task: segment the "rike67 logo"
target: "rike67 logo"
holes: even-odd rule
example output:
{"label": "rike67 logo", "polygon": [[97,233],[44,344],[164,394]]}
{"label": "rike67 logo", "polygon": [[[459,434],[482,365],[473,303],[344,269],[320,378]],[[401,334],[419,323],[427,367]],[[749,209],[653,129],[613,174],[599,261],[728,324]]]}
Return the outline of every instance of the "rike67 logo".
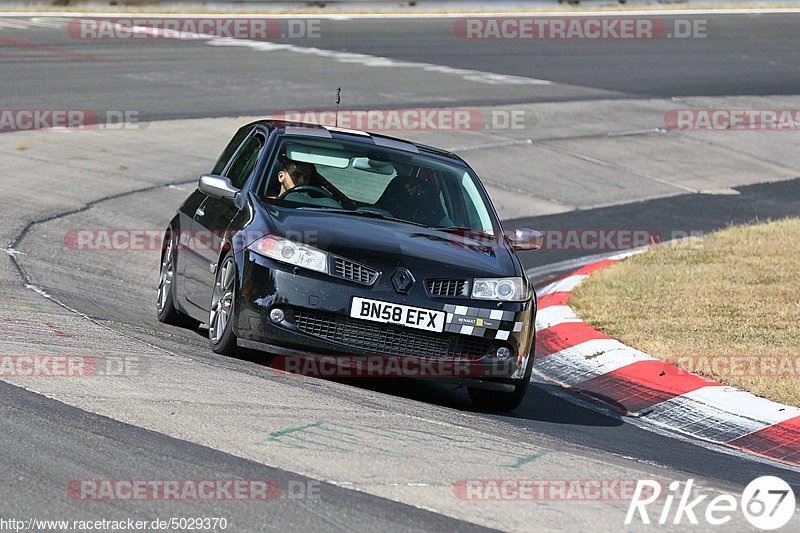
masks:
{"label": "rike67 logo", "polygon": [[[696,526],[703,518],[706,524],[717,526],[724,525],[731,521],[735,513],[741,512],[749,523],[756,528],[763,530],[775,530],[784,526],[790,521],[794,513],[796,504],[794,492],[790,486],[780,478],[772,476],[762,476],[750,482],[744,490],[739,501],[732,494],[720,494],[708,500],[709,495],[693,493],[694,480],[690,479],[681,487],[681,482],[675,481],[669,484],[667,495],[662,495],[662,484],[652,480],[638,480],[625,520],[626,525],[631,524],[637,514],[643,524],[651,524],[651,520],[661,525],[669,523],[677,525],[688,523]],[[663,506],[660,511],[647,507],[663,497]]]}

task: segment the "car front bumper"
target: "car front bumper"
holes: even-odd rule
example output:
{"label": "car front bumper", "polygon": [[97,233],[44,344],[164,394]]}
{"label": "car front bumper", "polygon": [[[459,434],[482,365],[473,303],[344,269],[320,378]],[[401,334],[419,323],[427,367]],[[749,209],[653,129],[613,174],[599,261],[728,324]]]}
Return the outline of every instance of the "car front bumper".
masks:
{"label": "car front bumper", "polygon": [[[408,295],[398,295],[386,279],[369,286],[281,263],[246,249],[236,255],[242,283],[236,301],[236,333],[241,345],[295,358],[301,356],[315,358],[321,364],[301,366],[307,370],[331,369],[331,356],[341,359],[339,375],[346,377],[361,375],[375,377],[383,372],[389,376],[480,380],[500,383],[523,378],[532,352],[535,309],[534,300],[523,302],[480,302],[464,298],[436,298],[428,296],[421,279]],[[446,312],[448,321],[443,332],[439,333],[351,318],[350,307],[354,296]],[[501,346],[509,349],[511,357],[499,358],[496,353]],[[278,308],[283,316],[278,320],[269,314]]]}

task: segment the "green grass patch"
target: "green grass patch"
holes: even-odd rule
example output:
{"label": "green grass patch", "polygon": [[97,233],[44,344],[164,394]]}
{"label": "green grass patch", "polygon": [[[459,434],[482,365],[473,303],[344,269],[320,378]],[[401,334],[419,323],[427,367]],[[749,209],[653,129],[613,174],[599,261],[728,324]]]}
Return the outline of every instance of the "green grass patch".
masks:
{"label": "green grass patch", "polygon": [[583,320],[623,343],[716,380],[782,403],[800,405],[800,219],[785,219],[779,221],[727,228],[686,245],[666,246],[622,261],[593,275],[575,290],[569,302]]}

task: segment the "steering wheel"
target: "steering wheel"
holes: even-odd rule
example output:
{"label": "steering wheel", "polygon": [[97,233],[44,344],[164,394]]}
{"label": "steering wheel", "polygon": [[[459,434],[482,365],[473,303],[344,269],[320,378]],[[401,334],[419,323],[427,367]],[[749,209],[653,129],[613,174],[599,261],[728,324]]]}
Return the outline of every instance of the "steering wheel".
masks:
{"label": "steering wheel", "polygon": [[328,191],[321,187],[316,186],[312,185],[300,185],[295,187],[288,190],[282,194],[277,197],[278,200],[283,200],[287,196],[294,193],[306,193],[310,196],[315,196],[309,193],[315,192],[320,195],[328,198],[339,203],[333,195]]}

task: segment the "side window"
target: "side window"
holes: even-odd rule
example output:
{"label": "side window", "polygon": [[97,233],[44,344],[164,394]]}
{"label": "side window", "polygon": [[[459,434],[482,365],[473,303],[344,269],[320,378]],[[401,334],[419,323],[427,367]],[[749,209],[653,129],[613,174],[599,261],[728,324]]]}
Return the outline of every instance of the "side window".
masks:
{"label": "side window", "polygon": [[212,171],[212,175],[221,175],[230,160],[234,155],[241,144],[247,136],[252,130],[254,126],[247,126],[240,129],[229,143],[216,163]]}
{"label": "side window", "polygon": [[258,134],[250,138],[245,144],[234,160],[226,176],[229,178],[234,186],[240,189],[243,187],[247,179],[254,170],[265,141],[262,135]]}

